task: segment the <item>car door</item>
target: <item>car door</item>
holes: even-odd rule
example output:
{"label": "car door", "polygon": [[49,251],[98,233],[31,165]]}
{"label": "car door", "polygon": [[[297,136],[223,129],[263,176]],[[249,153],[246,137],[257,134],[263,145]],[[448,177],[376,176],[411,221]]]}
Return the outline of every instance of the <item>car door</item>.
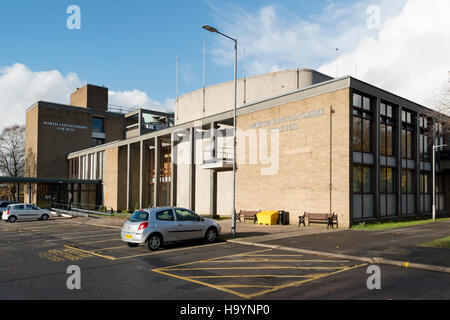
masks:
{"label": "car door", "polygon": [[11,208],[13,208],[13,215],[15,215],[16,216],[18,220],[28,220],[29,218],[29,216],[28,216],[24,205],[17,205]]}
{"label": "car door", "polygon": [[156,222],[157,226],[157,230],[162,234],[165,241],[178,241],[177,234],[178,230],[174,215],[173,210],[169,209],[165,209],[155,213]]}
{"label": "car door", "polygon": [[40,219],[41,212],[42,211],[34,206],[30,205],[27,205],[25,206],[27,218],[30,220],[35,219]]}
{"label": "car door", "polygon": [[203,238],[205,225],[200,217],[194,213],[186,209],[178,208],[174,209],[177,221],[177,232],[178,240],[187,240],[192,239]]}

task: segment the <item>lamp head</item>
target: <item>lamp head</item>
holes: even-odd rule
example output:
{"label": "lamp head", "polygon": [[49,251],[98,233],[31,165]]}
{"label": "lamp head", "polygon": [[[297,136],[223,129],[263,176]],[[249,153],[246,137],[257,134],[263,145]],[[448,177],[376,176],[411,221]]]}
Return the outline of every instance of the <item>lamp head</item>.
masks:
{"label": "lamp head", "polygon": [[208,25],[206,25],[202,27],[204,29],[210,32],[217,33],[218,31],[217,29]]}

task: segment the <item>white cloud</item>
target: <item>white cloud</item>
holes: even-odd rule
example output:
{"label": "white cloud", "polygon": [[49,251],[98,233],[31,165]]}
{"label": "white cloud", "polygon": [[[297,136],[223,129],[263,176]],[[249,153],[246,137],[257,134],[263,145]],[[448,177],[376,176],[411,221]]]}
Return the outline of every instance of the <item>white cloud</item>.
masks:
{"label": "white cloud", "polygon": [[0,68],[0,111],[2,115],[2,119],[0,125],[0,131],[9,126],[16,124],[25,124],[25,110],[34,103],[39,100],[43,100],[60,103],[68,103],[70,94],[74,89],[83,85],[83,82],[79,80],[77,74],[71,73],[65,76],[58,71],[48,71],[36,72],[32,71],[24,65],[17,63],[13,65]]}
{"label": "white cloud", "polygon": [[[336,48],[340,48],[338,75],[355,75],[356,69],[358,78],[414,101],[427,105],[431,100],[436,90],[447,77],[447,72],[450,68],[450,20],[448,14],[450,10],[450,1],[446,0],[365,0],[355,2],[349,5],[339,1],[332,1],[318,14],[300,17],[283,6],[277,5],[261,7],[257,12],[249,12],[237,5],[211,4],[215,21],[223,32],[239,39],[240,48],[246,47],[246,73],[250,75],[266,73],[274,70],[295,68],[296,60],[297,36],[300,36],[300,67],[315,68],[331,76],[336,76]],[[211,51],[217,64],[224,65],[232,64],[233,59],[232,42],[217,36],[215,45]],[[381,15],[381,29],[368,28],[368,21],[372,13],[367,9],[374,5],[379,6]]]}
{"label": "white cloud", "polygon": [[[87,82],[80,80],[76,73],[71,73],[64,75],[57,70],[47,71],[33,71],[23,64],[16,63],[10,66],[0,67],[0,110],[2,117],[0,124],[0,132],[6,127],[16,124],[25,124],[26,113],[25,110],[34,103],[40,100],[64,104],[69,104],[70,100],[70,95],[75,89],[83,86]],[[110,90],[110,103],[130,107],[137,106],[151,108],[157,110],[167,111],[173,109],[173,100],[167,99],[163,103],[150,99],[146,93],[138,90],[117,92]]]}
{"label": "white cloud", "polygon": [[[335,48],[338,47],[346,51],[350,51],[356,48],[360,40],[366,35],[375,35],[377,31],[367,28],[367,8],[375,3],[380,7],[383,19],[399,13],[405,0],[398,0],[394,2],[390,0],[363,0],[349,5],[333,1],[318,14],[302,17],[280,5],[274,5],[262,7],[255,13],[249,13],[241,7],[236,5],[210,3],[215,21],[223,32],[238,39],[240,48],[246,48],[246,65],[247,73],[251,75],[268,72],[278,66],[282,66],[286,68],[296,68],[297,36],[300,40],[300,67],[315,67],[333,59],[335,55]],[[211,50],[216,63],[223,65],[232,64],[233,58],[232,43],[228,40],[217,36],[215,47]]]}
{"label": "white cloud", "polygon": [[[339,75],[355,75],[355,65],[357,65],[357,77],[361,79],[414,101],[428,106],[432,102],[437,89],[441,87],[441,83],[447,80],[450,63],[450,20],[448,16],[450,9],[450,0],[435,0],[431,2],[423,0],[408,0],[400,14],[386,20],[376,37],[364,37],[359,43],[358,47],[354,50],[344,54],[338,61]],[[335,61],[322,66],[319,70],[331,74],[335,69]]]}
{"label": "white cloud", "polygon": [[175,99],[168,98],[162,103],[152,99],[148,97],[147,93],[145,92],[134,89],[135,90],[118,92],[114,91],[109,91],[109,103],[112,105],[125,107],[132,108],[144,108],[152,110],[164,111],[169,112],[169,111],[173,112],[173,108]]}

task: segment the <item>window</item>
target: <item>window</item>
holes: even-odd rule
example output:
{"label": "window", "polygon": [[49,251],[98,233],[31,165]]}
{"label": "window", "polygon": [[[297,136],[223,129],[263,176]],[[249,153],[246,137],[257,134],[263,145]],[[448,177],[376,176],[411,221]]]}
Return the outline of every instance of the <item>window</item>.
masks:
{"label": "window", "polygon": [[156,214],[156,219],[162,221],[174,221],[174,216],[172,211],[170,210],[164,210],[166,211],[161,211],[157,213]]}
{"label": "window", "polygon": [[39,211],[39,209],[34,206],[30,205],[26,205],[26,210],[37,211]]}
{"label": "window", "polygon": [[142,222],[147,221],[149,220],[149,216],[148,212],[144,211],[136,211],[130,219],[131,222]]}
{"label": "window", "polygon": [[358,152],[371,153],[372,151],[372,116],[372,103],[370,98],[357,94],[353,94],[353,150]]}
{"label": "window", "polygon": [[394,125],[395,123],[393,117],[393,107],[387,104],[381,103],[380,108],[380,112],[381,116],[380,119],[380,151],[381,155],[390,156],[394,156]]}
{"label": "window", "polygon": [[380,177],[380,188],[381,193],[387,193],[391,194],[395,193],[394,172],[396,171],[392,168],[381,168]]}
{"label": "window", "polygon": [[445,186],[445,178],[442,174],[437,174],[436,177],[436,209],[438,212],[445,211],[445,197],[446,193]]}
{"label": "window", "polygon": [[383,217],[389,216],[393,216],[397,215],[396,201],[397,197],[395,193],[395,169],[393,168],[384,167],[380,169],[380,215]]}
{"label": "window", "polygon": [[104,139],[92,138],[92,147],[94,147],[105,144],[105,140]]}
{"label": "window", "polygon": [[181,209],[176,209],[175,211],[177,219],[177,221],[199,221],[199,216],[189,211]]}
{"label": "window", "polygon": [[373,217],[374,213],[373,206],[373,182],[372,167],[368,166],[354,166],[353,169],[353,218],[356,219],[369,218]]}
{"label": "window", "polygon": [[92,120],[92,132],[95,133],[104,133],[104,120],[103,118],[93,117]]}
{"label": "window", "polygon": [[402,189],[402,210],[404,215],[411,214],[415,214],[415,198],[414,175],[414,171],[412,170],[402,169],[402,179],[401,183]]}
{"label": "window", "polygon": [[402,128],[402,158],[406,159],[410,159],[412,160],[414,156],[413,137],[414,127],[412,124],[412,113],[404,110],[402,112],[402,119],[403,123]]}

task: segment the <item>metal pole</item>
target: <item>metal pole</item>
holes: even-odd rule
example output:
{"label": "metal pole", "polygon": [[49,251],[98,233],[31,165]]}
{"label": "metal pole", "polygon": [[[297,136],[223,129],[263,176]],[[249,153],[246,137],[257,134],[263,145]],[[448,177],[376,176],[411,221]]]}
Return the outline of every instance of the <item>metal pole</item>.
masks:
{"label": "metal pole", "polygon": [[237,66],[237,55],[238,45],[237,40],[234,40],[235,44],[235,65],[234,69],[235,75],[234,83],[235,87],[234,98],[234,122],[233,145],[233,211],[232,232],[233,238],[236,234],[236,158],[237,138],[236,134],[237,128],[237,71],[238,73]]}
{"label": "metal pole", "polygon": [[432,171],[433,171],[432,175],[433,193],[432,198],[433,196],[432,203],[432,213],[433,221],[437,220],[436,219],[436,182],[435,184],[436,176],[436,171],[435,156],[436,148],[433,144],[432,159]]}

